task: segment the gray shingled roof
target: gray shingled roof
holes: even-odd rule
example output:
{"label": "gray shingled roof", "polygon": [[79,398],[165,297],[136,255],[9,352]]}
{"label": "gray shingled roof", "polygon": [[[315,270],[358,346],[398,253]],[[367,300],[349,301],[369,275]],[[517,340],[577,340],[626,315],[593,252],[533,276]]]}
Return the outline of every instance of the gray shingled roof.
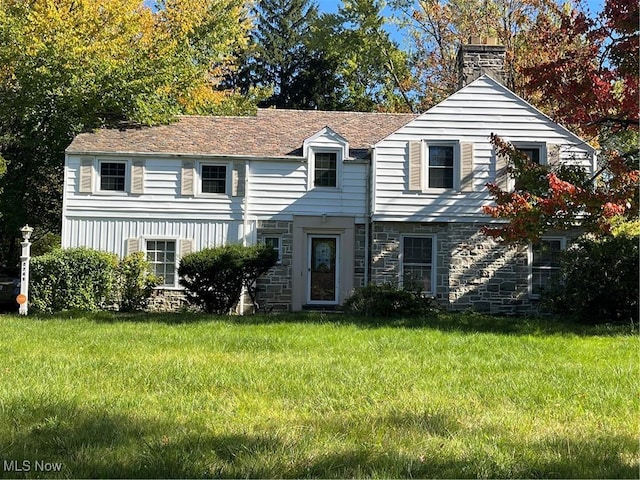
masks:
{"label": "gray shingled roof", "polygon": [[175,124],[122,130],[112,129],[102,129],[92,133],[84,133],[77,136],[67,149],[67,153],[149,153],[237,155],[263,157],[301,156],[303,141],[327,126],[348,140],[351,157],[358,158],[365,156],[368,148],[418,116],[413,114],[400,114],[259,109],[256,116],[239,117],[181,116]]}

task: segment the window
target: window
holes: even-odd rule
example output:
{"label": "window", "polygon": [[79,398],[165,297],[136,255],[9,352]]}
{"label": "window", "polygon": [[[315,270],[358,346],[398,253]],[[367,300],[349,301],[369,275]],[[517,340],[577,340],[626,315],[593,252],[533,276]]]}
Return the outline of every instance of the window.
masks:
{"label": "window", "polygon": [[524,154],[528,157],[530,161],[536,164],[542,164],[546,163],[546,149],[544,144],[532,143],[521,143],[515,142],[514,147],[520,152]]}
{"label": "window", "polygon": [[161,278],[160,286],[171,287],[175,287],[176,277],[176,240],[147,240],[146,245],[147,259],[151,264],[154,274]]}
{"label": "window", "polygon": [[434,248],[435,238],[423,236],[417,237],[406,236],[401,239],[402,246],[401,281],[403,288],[422,291],[433,295],[434,289]]}
{"label": "window", "polygon": [[278,254],[277,263],[281,263],[282,259],[281,242],[281,238],[277,236],[265,236],[264,239],[264,244],[271,247],[275,250],[276,250]]}
{"label": "window", "polygon": [[226,193],[227,179],[227,165],[205,165],[207,164],[201,166],[201,171],[202,193],[222,194]]}
{"label": "window", "polygon": [[537,244],[531,246],[531,277],[530,294],[534,297],[539,297],[550,283],[558,277],[560,264],[560,255],[565,246],[565,238],[550,238],[548,239],[543,239]]}
{"label": "window", "polygon": [[454,186],[454,145],[428,145],[428,188],[439,189],[452,189]]}
{"label": "window", "polygon": [[109,162],[103,161],[99,163],[100,169],[100,191],[119,191],[123,192],[126,191],[126,182],[127,162]]}
{"label": "window", "polygon": [[337,152],[316,152],[314,157],[314,187],[337,187]]}

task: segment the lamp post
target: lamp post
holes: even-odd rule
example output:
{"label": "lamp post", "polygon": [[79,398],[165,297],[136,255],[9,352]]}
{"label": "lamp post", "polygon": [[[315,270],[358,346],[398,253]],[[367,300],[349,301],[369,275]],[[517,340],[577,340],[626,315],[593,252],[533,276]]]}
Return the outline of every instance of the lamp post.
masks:
{"label": "lamp post", "polygon": [[29,269],[30,251],[31,243],[29,241],[34,228],[28,226],[28,224],[20,229],[23,239],[20,246],[22,247],[20,260],[21,260],[20,292],[17,298],[19,305],[19,315],[27,315],[28,311],[28,301],[29,279]]}

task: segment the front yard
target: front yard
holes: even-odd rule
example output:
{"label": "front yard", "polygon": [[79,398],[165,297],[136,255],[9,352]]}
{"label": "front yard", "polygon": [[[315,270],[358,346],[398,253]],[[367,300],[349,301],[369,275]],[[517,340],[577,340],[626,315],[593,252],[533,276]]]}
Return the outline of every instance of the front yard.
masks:
{"label": "front yard", "polygon": [[631,327],[606,328],[560,327],[531,320],[513,320],[471,315],[443,315],[436,321],[364,325],[346,316],[314,314],[240,318],[153,316],[123,317],[109,314],[77,315],[44,319],[0,316],[0,459],[3,477],[253,477],[383,477],[638,478],[640,461],[638,435],[640,368],[638,364],[638,337]]}

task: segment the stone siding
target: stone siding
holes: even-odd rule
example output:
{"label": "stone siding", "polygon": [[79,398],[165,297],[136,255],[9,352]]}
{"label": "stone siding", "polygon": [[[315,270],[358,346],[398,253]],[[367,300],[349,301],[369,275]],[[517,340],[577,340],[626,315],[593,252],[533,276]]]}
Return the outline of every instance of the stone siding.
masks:
{"label": "stone siding", "polygon": [[276,236],[280,238],[281,254],[281,261],[257,281],[258,294],[257,299],[258,303],[267,311],[281,312],[290,310],[292,299],[292,290],[291,286],[292,266],[293,221],[260,220],[257,227],[257,243],[263,243],[265,237]]}
{"label": "stone siding", "polygon": [[368,261],[366,254],[366,229],[364,224],[357,224],[355,227],[355,242],[354,246],[355,250],[354,255],[354,282],[353,284],[354,288],[360,288],[365,286],[365,266]]}
{"label": "stone siding", "polygon": [[183,290],[157,289],[153,292],[148,305],[147,310],[153,312],[178,312],[190,307],[185,294]]}
{"label": "stone siding", "polygon": [[399,259],[401,234],[436,234],[436,288],[435,295],[438,302],[450,309],[467,309],[502,314],[514,314],[533,313],[537,311],[537,302],[530,300],[528,290],[529,269],[527,246],[504,246],[481,234],[479,224],[449,223],[402,223],[378,222],[373,224],[372,259],[372,281],[379,284],[386,283],[398,285],[400,264]]}

